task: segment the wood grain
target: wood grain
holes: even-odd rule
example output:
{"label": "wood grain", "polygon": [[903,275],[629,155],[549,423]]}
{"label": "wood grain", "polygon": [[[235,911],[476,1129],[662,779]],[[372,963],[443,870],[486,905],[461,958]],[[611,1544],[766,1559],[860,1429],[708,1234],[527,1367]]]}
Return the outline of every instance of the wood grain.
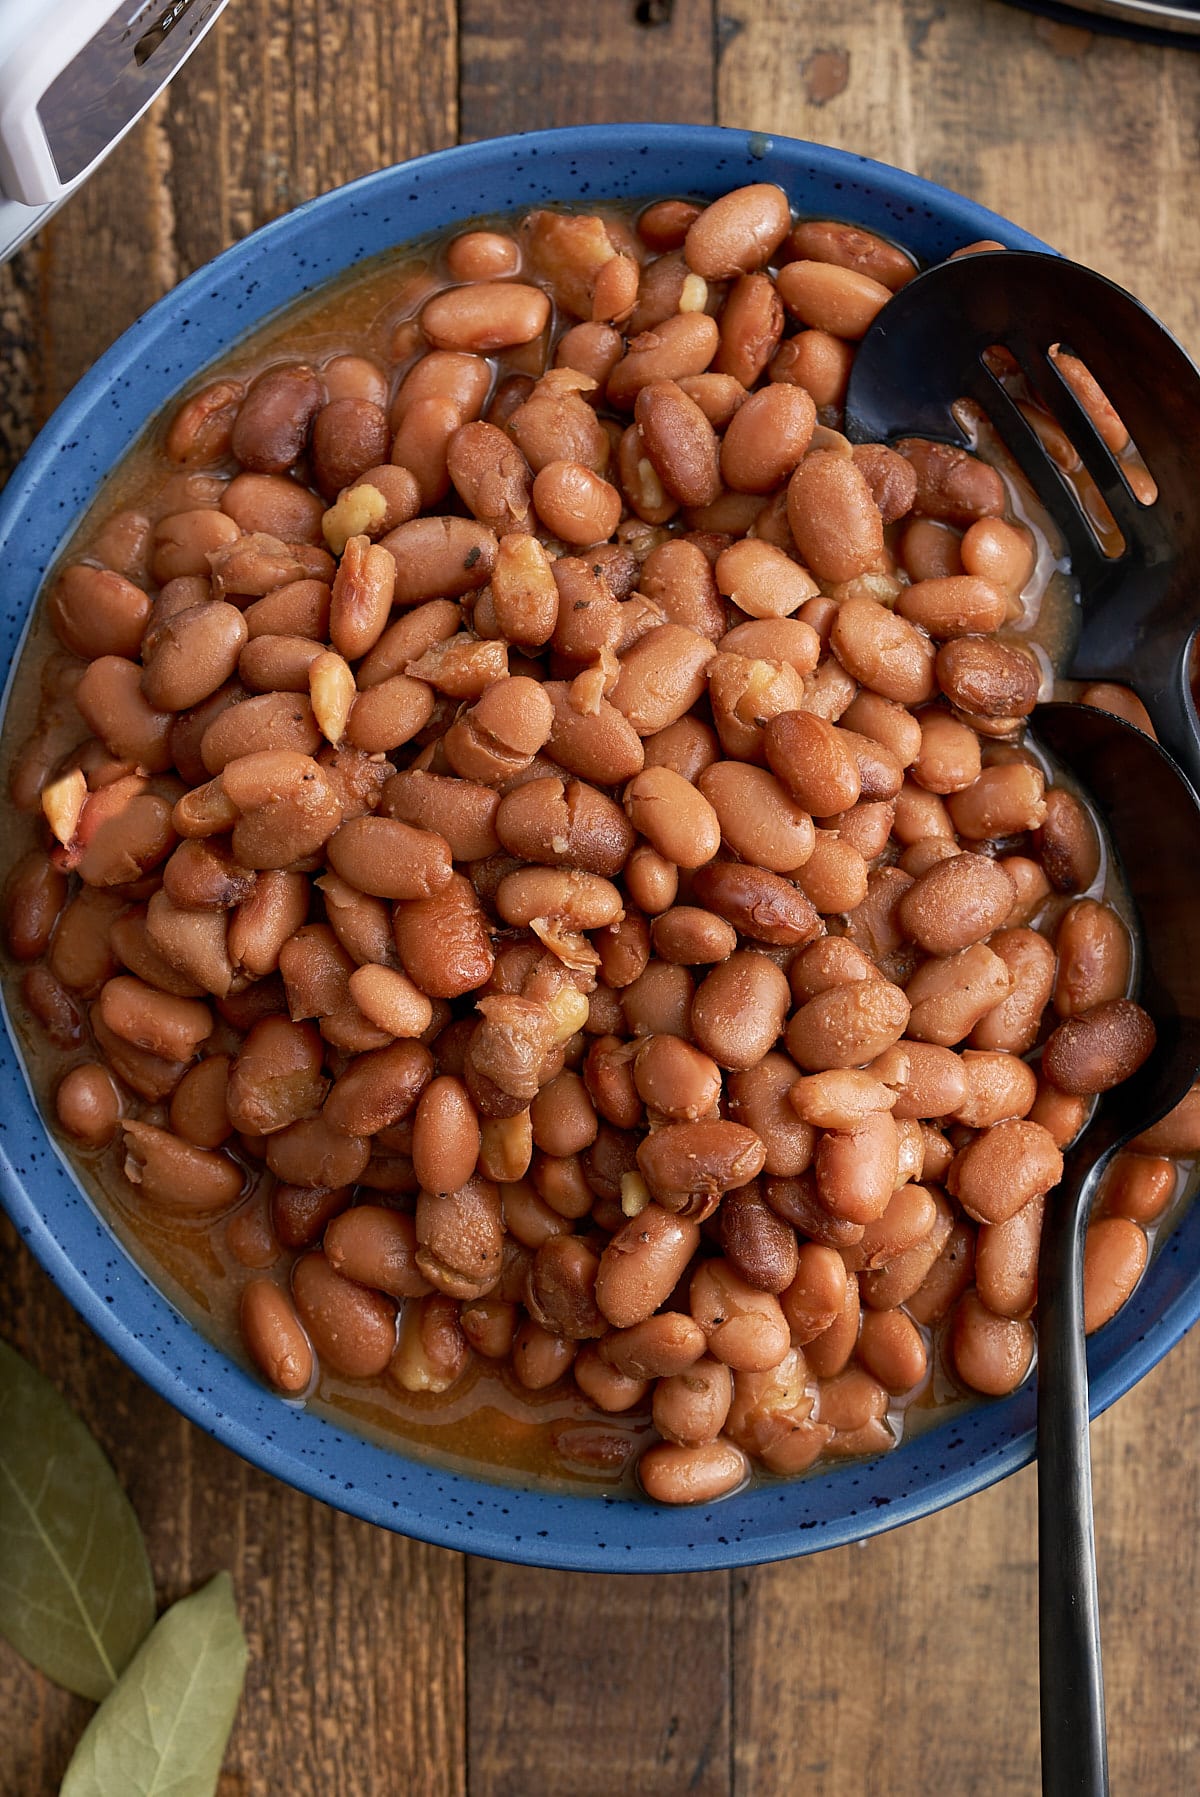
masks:
{"label": "wood grain", "polygon": [[471,1560],[468,1589],[468,1757],[470,1797],[524,1797],[531,1791],[598,1797],[637,1792],[639,1797],[722,1797],[730,1790],[729,1577],[723,1573],[641,1578],[550,1573]]}
{"label": "wood grain", "polygon": [[569,124],[630,120],[676,120],[711,123],[715,115],[713,0],[567,0],[550,8],[540,0],[460,0],[460,130],[464,140]]}
{"label": "wood grain", "polygon": [[[325,1509],[262,1476],[184,1422],[97,1344],[0,1222],[0,1316],[4,1334],[56,1380],[110,1452],[147,1529],[161,1595],[168,1600],[223,1565],[232,1571],[252,1650],[248,1684],[220,1788],[221,1797],[609,1797],[619,1792],[765,1797],[800,1787],[815,1797],[1031,1797],[1037,1788],[1036,1584],[1033,1476],[1028,1472],[960,1507],[863,1546],[747,1573],[644,1579],[537,1573],[469,1560],[394,1538]],[[0,473],[84,369],[148,302],[233,240],[309,196],[379,165],[463,138],[595,119],[695,119],[810,137],[897,162],[970,194],[1137,289],[1195,349],[1200,347],[1200,210],[1193,199],[1200,128],[1200,58],[1047,26],[994,0],[877,0],[867,9],[821,0],[414,0],[237,0],[168,95],[60,217],[0,277]],[[1190,1432],[1200,1419],[1200,1336],[1183,1345],[1093,1431],[1114,1791],[1180,1797],[1195,1789],[1198,1561]],[[50,1797],[88,1712],[0,1646],[0,1797]]]}

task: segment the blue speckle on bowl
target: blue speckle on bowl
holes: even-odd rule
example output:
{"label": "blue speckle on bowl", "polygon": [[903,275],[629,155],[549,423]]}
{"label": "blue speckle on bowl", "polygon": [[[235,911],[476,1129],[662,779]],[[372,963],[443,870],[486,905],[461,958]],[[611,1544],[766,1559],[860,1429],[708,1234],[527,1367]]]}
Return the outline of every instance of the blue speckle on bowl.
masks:
{"label": "blue speckle on bowl", "polygon": [[[751,1564],[839,1545],[929,1513],[1014,1471],[1033,1456],[1033,1389],[935,1425],[879,1461],[742,1492],[711,1511],[674,1510],[599,1496],[563,1496],[468,1478],[379,1445],[273,1395],[207,1342],[142,1275],[84,1194],[38,1117],[10,1032],[0,1059],[0,1191],[22,1237],[88,1323],[150,1385],[216,1438],[285,1481],[370,1521],[440,1545],[525,1563],[588,1570],[657,1571]],[[310,202],[239,243],[152,308],[96,363],[47,424],[0,499],[0,553],[6,573],[0,612],[0,652],[12,670],[44,570],[112,468],[155,415],[239,339],[323,278],[454,221],[542,200],[716,193],[740,181],[777,181],[801,214],[841,216],[897,237],[930,261],[978,237],[1034,250],[1046,246],[981,207],[900,171],[828,148],[715,128],[640,124],[575,128],[472,144],[378,173]],[[1200,1207],[1193,1208],[1127,1305],[1090,1347],[1093,1412],[1104,1409],[1156,1363],[1200,1314]]]}

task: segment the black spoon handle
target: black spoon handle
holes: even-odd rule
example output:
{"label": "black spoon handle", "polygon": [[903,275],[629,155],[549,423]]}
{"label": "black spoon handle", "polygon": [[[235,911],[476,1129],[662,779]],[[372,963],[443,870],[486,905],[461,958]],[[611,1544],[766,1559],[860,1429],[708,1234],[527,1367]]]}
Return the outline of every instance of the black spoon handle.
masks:
{"label": "black spoon handle", "polygon": [[1086,1224],[1104,1160],[1088,1169],[1075,1195],[1067,1182],[1051,1197],[1039,1268],[1038,1461],[1039,1556],[1039,1620],[1042,1786],[1045,1797],[1105,1797],[1109,1790],[1101,1649],[1092,1508],[1087,1369],[1083,1320],[1082,1265]]}

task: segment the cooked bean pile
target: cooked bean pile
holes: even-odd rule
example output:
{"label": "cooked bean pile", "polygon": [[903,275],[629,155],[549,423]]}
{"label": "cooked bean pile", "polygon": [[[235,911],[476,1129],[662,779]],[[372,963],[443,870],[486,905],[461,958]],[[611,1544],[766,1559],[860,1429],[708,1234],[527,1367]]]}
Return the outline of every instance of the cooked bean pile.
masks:
{"label": "cooked bean pile", "polygon": [[[157,502],[115,513],[52,584],[48,613],[63,650],[45,659],[39,727],[13,765],[12,794],[46,832],[13,873],[7,918],[25,1005],[70,1063],[54,1095],[60,1127],[83,1150],[115,1150],[139,1205],[218,1233],[240,1268],[243,1343],[267,1381],[300,1399],[326,1374],[448,1393],[483,1359],[528,1393],[573,1384],[601,1415],[650,1410],[657,1437],[639,1462],[643,1489],[659,1502],[708,1501],[740,1486],[754,1463],[777,1474],[893,1446],[904,1403],[928,1387],[935,1351],[958,1387],[999,1395],[1029,1372],[1042,1211],[1093,1096],[1131,1075],[1152,1049],[1153,1024],[1129,998],[1131,941],[1107,891],[1096,823],[1021,740],[1043,676],[1026,634],[1036,547],[998,470],[964,450],[922,440],[851,446],[837,426],[855,342],[915,267],[897,247],[845,224],[793,220],[781,189],[756,184],[701,207],[668,199],[631,220],[545,211],[453,239],[385,358],[346,354],[215,379],[184,402],[164,433]],[[1196,1097],[1120,1159],[1088,1247],[1088,1326],[1109,1318],[1134,1288],[1177,1177],[1165,1155],[1200,1145]],[[1147,723],[1132,694],[1108,687],[1087,696]]]}

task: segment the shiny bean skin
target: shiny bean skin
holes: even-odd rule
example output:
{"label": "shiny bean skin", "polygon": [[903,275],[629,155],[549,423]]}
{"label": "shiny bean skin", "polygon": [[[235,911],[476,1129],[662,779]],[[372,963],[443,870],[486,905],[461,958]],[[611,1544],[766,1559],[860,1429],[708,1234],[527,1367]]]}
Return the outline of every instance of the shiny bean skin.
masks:
{"label": "shiny bean skin", "polygon": [[[1044,937],[1031,929],[1021,927],[997,931],[989,940],[989,948],[1006,965],[1012,982],[1007,996],[976,1023],[968,1038],[973,1048],[1003,1050],[1013,1054],[1025,1054],[1036,1042],[1044,1010],[1056,983],[1056,954]],[[1062,925],[1057,942],[1062,943]]]}
{"label": "shiny bean skin", "polygon": [[1174,1163],[1164,1158],[1126,1151],[1116,1156],[1104,1181],[1103,1208],[1106,1214],[1124,1216],[1143,1225],[1156,1221],[1168,1207],[1176,1192],[1177,1172]]}
{"label": "shiny bean skin", "polygon": [[683,247],[688,268],[710,280],[725,279],[766,265],[786,235],[791,222],[787,196],[779,186],[760,182],[733,190],[707,205],[689,225]]}
{"label": "shiny bean skin", "polygon": [[396,1344],[396,1307],[392,1300],[381,1292],[367,1289],[335,1271],[321,1252],[304,1254],[292,1270],[292,1294],[297,1312],[322,1365],[347,1377],[359,1379],[375,1378],[387,1368]]}
{"label": "shiny bean skin", "polygon": [[1032,1200],[1013,1216],[1000,1223],[982,1225],[978,1232],[975,1259],[975,1279],[980,1298],[994,1314],[1014,1318],[1028,1317],[1033,1310],[1037,1291],[1037,1270],[1045,1203],[1041,1197]]}
{"label": "shiny bean skin", "polygon": [[834,581],[851,580],[879,564],[884,548],[882,519],[863,475],[853,463],[829,451],[817,450],[806,456],[792,475],[788,487],[788,521],[803,563],[819,578]]}
{"label": "shiny bean skin", "polygon": [[1130,1144],[1131,1149],[1152,1154],[1174,1154],[1191,1155],[1200,1151],[1200,1084],[1198,1084],[1160,1121],[1140,1133]]}
{"label": "shiny bean skin", "polygon": [[689,1289],[690,1311],[707,1339],[709,1353],[720,1362],[736,1370],[765,1371],[777,1366],[788,1351],[790,1340],[788,1324],[777,1297],[750,1284],[725,1260],[702,1261],[692,1277]]}
{"label": "shiny bean skin", "polygon": [[1122,998],[1103,1003],[1064,1019],[1052,1033],[1043,1051],[1042,1070],[1045,1078],[1067,1094],[1086,1096],[1105,1091],[1131,1077],[1153,1052],[1156,1036],[1155,1026],[1147,1013],[1133,1002]]}
{"label": "shiny bean skin", "polygon": [[68,887],[66,877],[45,854],[32,850],[12,870],[5,892],[4,908],[6,941],[10,953],[17,961],[35,961],[45,953],[55,926],[67,903]]}
{"label": "shiny bean skin", "polygon": [[755,1134],[743,1126],[720,1120],[667,1123],[641,1141],[637,1152],[638,1164],[653,1195],[663,1207],[686,1216],[709,1215],[724,1192],[745,1184],[762,1170],[765,1150]]}
{"label": "shiny bean skin", "polygon": [[60,1082],[55,1093],[55,1109],[61,1128],[86,1149],[106,1148],[117,1134],[124,1108],[124,1101],[109,1069],[98,1062],[86,1062],[69,1069]]}
{"label": "shiny bean skin", "polygon": [[239,1307],[239,1321],[246,1350],[269,1383],[289,1396],[296,1397],[306,1392],[312,1382],[315,1365],[312,1347],[289,1294],[271,1280],[260,1278],[249,1281],[243,1289]]}
{"label": "shiny bean skin", "polygon": [[449,1075],[440,1075],[425,1086],[416,1104],[412,1140],[412,1156],[414,1171],[423,1190],[434,1194],[455,1192],[467,1184],[475,1168],[481,1141],[479,1122],[469,1096],[461,1081]]}
{"label": "shiny bean skin", "polygon": [[999,1317],[991,1313],[975,1293],[969,1291],[957,1306],[950,1326],[949,1345],[954,1368],[959,1378],[972,1389],[989,1396],[1004,1396],[1022,1383],[1030,1367],[1034,1345],[1033,1328],[1028,1322]]}
{"label": "shiny bean skin", "polygon": [[[721,1072],[715,1061],[677,1036],[651,1036],[638,1051],[634,1064],[634,1079],[637,1092],[649,1111],[676,1121],[695,1121],[715,1111],[721,1092]],[[558,1149],[554,1152],[572,1152],[568,1149]]]}
{"label": "shiny bean skin", "polygon": [[765,1202],[754,1183],[725,1195],[719,1214],[719,1232],[725,1257],[734,1270],[754,1288],[778,1295],[791,1285],[797,1270],[797,1242],[794,1229]]}
{"label": "shiny bean skin", "polygon": [[736,948],[737,935],[732,925],[716,914],[698,907],[676,906],[663,911],[654,919],[652,934],[655,951],[663,960],[682,965],[708,965],[726,960]]}
{"label": "shiny bean skin", "polygon": [[983,1131],[956,1158],[947,1177],[947,1188],[969,1215],[982,1223],[1001,1224],[1057,1184],[1062,1175],[1063,1157],[1045,1127],[1028,1120],[1003,1121]]}
{"label": "shiny bean skin", "polygon": [[549,317],[550,302],[543,290],[518,282],[487,280],[445,290],[427,302],[421,313],[422,328],[435,348],[480,356],[531,341],[543,331]]}
{"label": "shiny bean skin", "polygon": [[1016,896],[1012,882],[999,863],[974,854],[962,854],[940,862],[918,878],[900,899],[899,916],[904,929],[921,948],[933,955],[948,955],[988,936],[1008,919]]}
{"label": "shiny bean skin", "polygon": [[1101,1217],[1089,1225],[1085,1242],[1083,1271],[1084,1321],[1085,1333],[1090,1334],[1104,1325],[1128,1299],[1145,1269],[1149,1252],[1146,1236],[1139,1224],[1125,1217]]}
{"label": "shiny bean skin", "polygon": [[696,1447],[715,1440],[724,1426],[732,1400],[733,1382],[729,1368],[717,1360],[704,1357],[686,1372],[661,1381],[655,1387],[652,1412],[655,1427],[665,1440],[684,1446]]}
{"label": "shiny bean skin", "polygon": [[721,826],[716,812],[703,793],[674,771],[665,767],[650,767],[637,774],[624,791],[624,807],[632,825],[658,852],[677,866],[694,870],[715,857],[721,842]]}
{"label": "shiny bean skin", "polygon": [[866,1117],[853,1128],[843,1131],[828,1130],[819,1137],[813,1159],[819,1199],[831,1213],[850,1222],[867,1224],[883,1215],[896,1185],[899,1145],[896,1125],[887,1111]]}
{"label": "shiny bean skin", "polygon": [[777,286],[786,306],[802,323],[847,339],[860,339],[891,296],[889,288],[865,273],[824,261],[797,260],[787,263],[778,273]]}
{"label": "shiny bean skin", "polygon": [[691,1504],[712,1502],[733,1492],[747,1480],[750,1465],[742,1449],[719,1435],[715,1440],[699,1445],[681,1445],[670,1442],[656,1443],[644,1451],[638,1464],[638,1477],[648,1498],[659,1504]]}
{"label": "shiny bean skin", "polygon": [[888,982],[871,979],[857,979],[816,994],[797,1010],[787,1028],[788,1049],[798,1067],[815,1073],[829,1068],[862,1066],[898,1041],[909,1021],[910,1005],[904,991]]}
{"label": "shiny bean skin", "polygon": [[1081,899],[1069,907],[1061,918],[1055,938],[1057,968],[1053,983],[1053,1002],[1056,1015],[1061,1018],[1073,1016],[1124,996],[1130,981],[1132,945],[1125,925],[1111,907],[1092,899]]}
{"label": "shiny bean skin", "polygon": [[[923,1382],[928,1366],[927,1352],[917,1326],[903,1310],[869,1311],[864,1313],[858,1346],[858,1355],[864,1366],[890,1394],[897,1396],[911,1391]],[[822,1416],[827,1414],[823,1405]]]}
{"label": "shiny bean skin", "polygon": [[696,1042],[718,1065],[733,1071],[755,1067],[774,1045],[780,1035],[791,999],[786,978],[770,958],[754,950],[738,950],[710,972],[698,989],[691,1009],[691,1028]]}
{"label": "shiny bean skin", "polygon": [[163,1129],[141,1122],[124,1121],[121,1126],[124,1138],[124,1171],[142,1199],[166,1211],[195,1216],[214,1216],[230,1208],[243,1194],[245,1183],[243,1168],[224,1153],[198,1148]]}
{"label": "shiny bean skin", "polygon": [[1006,998],[1013,987],[1013,976],[1004,960],[985,944],[977,942],[951,955],[932,959],[920,966],[908,982],[907,998],[911,1008],[907,1024],[908,1034],[919,1041],[950,1047],[966,1038],[984,1017]]}
{"label": "shiny bean skin", "polygon": [[780,947],[801,947],[821,933],[821,923],[811,902],[799,886],[766,869],[729,861],[712,861],[695,872],[692,883],[693,895],[707,908],[726,918],[741,934],[757,941]]}

